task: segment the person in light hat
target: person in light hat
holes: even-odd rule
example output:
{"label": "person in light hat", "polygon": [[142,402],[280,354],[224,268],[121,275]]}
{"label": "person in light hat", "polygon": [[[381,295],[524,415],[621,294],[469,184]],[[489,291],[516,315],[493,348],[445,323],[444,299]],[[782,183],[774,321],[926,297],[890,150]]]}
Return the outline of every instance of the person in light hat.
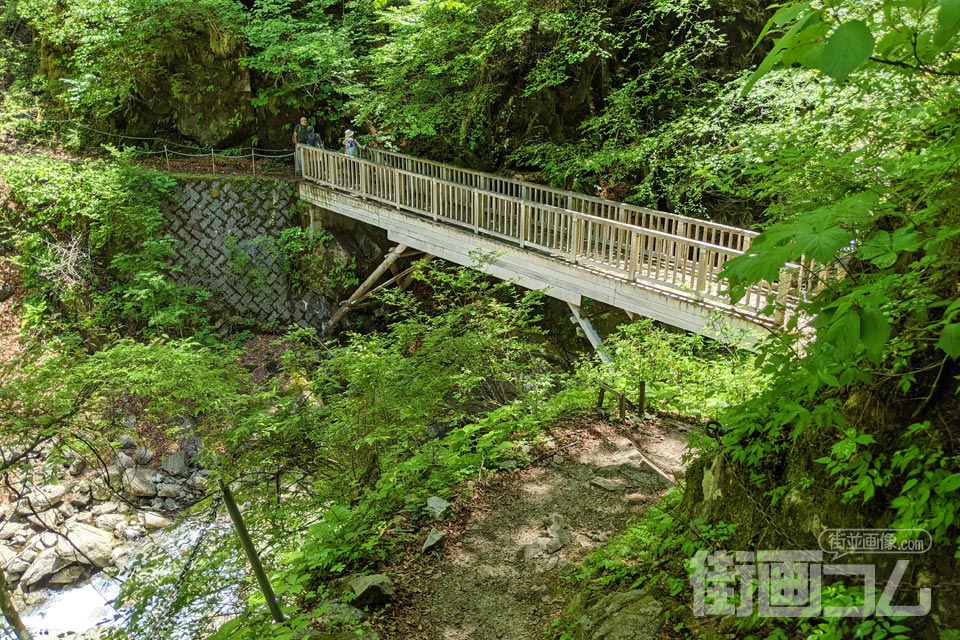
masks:
{"label": "person in light hat", "polygon": [[358,152],[359,144],[354,138],[355,132],[350,129],[346,129],[343,140],[343,144],[346,154],[353,157],[356,157]]}

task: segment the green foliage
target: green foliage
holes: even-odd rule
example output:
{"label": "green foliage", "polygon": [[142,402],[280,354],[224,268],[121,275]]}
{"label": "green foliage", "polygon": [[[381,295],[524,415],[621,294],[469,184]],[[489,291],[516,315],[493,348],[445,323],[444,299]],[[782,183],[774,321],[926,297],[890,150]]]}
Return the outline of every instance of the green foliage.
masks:
{"label": "green foliage", "polygon": [[770,32],[783,31],[766,57],[745,86],[747,92],[755,81],[780,64],[787,66],[795,64],[818,70],[840,82],[869,62],[875,65],[888,66],[918,73],[956,75],[960,70],[954,55],[960,33],[960,11],[953,0],[903,3],[881,0],[859,3],[830,0],[822,3],[792,2],[782,5],[763,30],[761,39]]}
{"label": "green foliage", "polygon": [[121,110],[129,112],[139,101],[152,98],[202,93],[208,85],[203,79],[172,72],[187,59],[194,63],[194,70],[200,69],[200,61],[221,60],[235,53],[240,48],[239,29],[243,20],[242,4],[230,0],[201,0],[192,4],[176,0],[125,0],[121,2],[106,2],[99,0],[76,0],[66,3],[44,0],[18,0],[16,10],[42,38],[44,68],[50,93],[64,100],[73,114],[103,118]]}
{"label": "green foliage", "polygon": [[611,383],[634,401],[639,395],[641,381],[646,384],[646,404],[654,410],[698,417],[715,417],[730,406],[737,406],[761,391],[765,385],[765,377],[758,372],[748,354],[729,351],[717,343],[696,335],[659,328],[650,320],[642,319],[622,327],[614,334],[606,338],[605,345],[614,360],[610,366],[590,365],[580,373],[590,380],[600,380]]}
{"label": "green foliage", "polygon": [[[683,602],[690,602],[692,598],[687,566],[689,560],[699,550],[716,550],[724,548],[737,529],[736,524],[722,522],[710,523],[703,519],[691,519],[680,511],[682,492],[672,491],[638,518],[629,522],[623,532],[609,540],[583,561],[579,572],[568,579],[570,587],[583,592],[588,602],[599,600],[605,593],[642,588],[665,592]],[[583,611],[569,607],[554,624],[548,636],[560,640],[570,640],[581,637],[580,617]],[[687,631],[681,621],[674,625],[676,631]]]}
{"label": "green foliage", "polygon": [[334,236],[324,231],[311,232],[298,227],[283,230],[271,247],[271,252],[282,261],[284,270],[294,287],[300,290],[313,289],[330,299],[340,300],[347,291],[351,292],[359,283],[356,260],[354,256],[346,254],[336,246],[330,246]]}
{"label": "green foliage", "polygon": [[623,23],[630,27],[612,37],[622,42],[615,55],[620,66],[610,74],[612,86],[600,105],[581,120],[577,135],[561,140],[540,138],[527,140],[511,154],[512,160],[538,168],[552,185],[623,199],[646,206],[699,215],[712,213],[702,200],[703,178],[696,175],[696,169],[704,164],[703,147],[716,145],[740,118],[731,106],[704,103],[713,99],[721,88],[711,68],[719,57],[729,54],[730,39],[723,26],[737,8],[725,6],[709,7],[703,3],[658,1],[637,5]]}
{"label": "green foliage", "polygon": [[[747,283],[774,278],[786,262],[802,265],[805,292],[790,327],[798,330],[802,318],[810,318],[808,333],[796,330],[769,344],[763,356],[765,369],[775,378],[770,393],[728,414],[735,431],[725,440],[730,457],[752,468],[769,489],[783,482],[782,465],[788,451],[800,442],[813,443],[843,500],[856,502],[875,517],[891,517],[897,527],[929,529],[937,542],[955,547],[958,539],[955,508],[960,478],[951,426],[940,414],[955,407],[957,390],[957,279],[960,272],[957,245],[960,222],[955,205],[960,183],[958,168],[956,80],[945,74],[950,64],[933,43],[946,22],[910,3],[863,16],[856,6],[833,31],[837,15],[802,4],[782,8],[771,24],[788,28],[766,61],[797,62],[846,79],[845,86],[825,85],[821,102],[806,114],[813,129],[780,135],[792,144],[773,146],[778,136],[768,132],[765,170],[753,174],[758,189],[777,199],[771,210],[779,220],[754,241],[749,254],[727,264],[732,299],[738,297]],[[867,38],[863,24],[877,41],[869,64],[861,64]],[[897,43],[906,34],[922,42],[913,53]],[[798,55],[804,45],[821,56],[816,64]],[[941,46],[955,48],[955,35],[940,34]],[[755,78],[768,72],[762,65]]]}
{"label": "green foliage", "polygon": [[33,292],[25,322],[27,328],[41,330],[56,326],[93,335],[125,330],[172,331],[182,334],[202,324],[204,313],[199,305],[205,298],[203,291],[175,283],[172,262],[177,250],[174,240],[162,233],[165,221],[162,207],[176,184],[168,175],[134,166],[128,154],[115,154],[113,159],[68,162],[41,155],[0,158],[0,171],[9,197],[2,211],[4,232],[14,238],[25,288]]}
{"label": "green foliage", "polygon": [[[541,356],[533,311],[537,296],[518,296],[510,285],[492,283],[466,269],[445,269],[423,265],[419,277],[435,289],[429,297],[416,300],[405,294],[389,296],[394,309],[388,334],[354,335],[341,347],[322,346],[308,331],[285,336],[284,378],[261,390],[235,418],[234,425],[216,435],[223,446],[221,468],[247,470],[237,490],[239,499],[252,501],[248,524],[277,545],[273,553],[274,583],[283,585],[289,603],[308,620],[315,604],[326,596],[329,579],[376,561],[406,539],[391,519],[402,508],[418,517],[429,494],[448,494],[455,483],[497,468],[498,461],[513,452],[515,438],[534,438],[546,422],[585,400],[581,394],[562,394],[548,399],[555,377]],[[230,633],[241,633],[240,628],[259,628],[264,611],[252,601],[243,625],[232,625]]]}
{"label": "green foliage", "polygon": [[258,265],[254,266],[256,254],[260,251],[262,246],[272,247],[273,240],[268,236],[258,236],[241,241],[240,237],[230,234],[223,236],[223,251],[226,258],[227,268],[231,275],[241,281],[250,283],[251,287],[265,287],[267,272],[263,266]]}
{"label": "green foliage", "polygon": [[351,50],[352,34],[332,10],[341,4],[330,0],[315,0],[305,3],[282,0],[257,0],[242,32],[251,53],[240,59],[241,64],[262,73],[274,81],[265,84],[253,101],[254,106],[268,105],[275,111],[282,106],[300,108],[321,105],[324,110],[320,115],[323,119],[337,121],[340,116],[344,97],[356,93],[356,60]]}

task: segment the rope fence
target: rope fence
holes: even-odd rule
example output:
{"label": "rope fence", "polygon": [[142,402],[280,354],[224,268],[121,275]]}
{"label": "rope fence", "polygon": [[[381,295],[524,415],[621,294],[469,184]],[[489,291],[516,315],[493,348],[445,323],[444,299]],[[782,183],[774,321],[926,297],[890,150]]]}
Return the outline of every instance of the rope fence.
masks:
{"label": "rope fence", "polygon": [[[122,149],[145,159],[162,159],[162,168],[171,171],[171,161],[182,158],[192,159],[209,158],[211,173],[217,173],[218,158],[223,173],[250,173],[255,177],[258,173],[258,163],[267,162],[283,163],[282,170],[293,169],[293,163],[288,161],[293,158],[294,152],[291,148],[283,149],[269,149],[259,148],[252,145],[220,149],[193,146],[157,137],[140,137],[102,131],[72,120],[62,120],[46,119],[43,123],[66,125],[116,139]],[[62,141],[28,136],[14,128],[11,133],[23,144],[32,149],[47,148],[61,149],[65,147],[72,153],[86,153],[90,155],[99,155],[103,153],[103,146],[64,145]],[[146,143],[163,143],[163,149],[143,149],[138,147]],[[271,168],[260,168],[260,174],[271,173]]]}

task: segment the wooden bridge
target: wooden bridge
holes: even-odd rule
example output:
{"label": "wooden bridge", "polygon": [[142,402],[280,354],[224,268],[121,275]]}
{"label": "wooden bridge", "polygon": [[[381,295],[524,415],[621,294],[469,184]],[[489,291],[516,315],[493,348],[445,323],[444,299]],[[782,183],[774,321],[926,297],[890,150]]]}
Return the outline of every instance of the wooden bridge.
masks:
{"label": "wooden bridge", "polygon": [[779,282],[765,282],[751,287],[740,301],[731,305],[718,275],[725,262],[746,252],[757,233],[734,227],[597,198],[376,149],[366,149],[360,159],[320,148],[302,147],[303,180],[300,184],[300,198],[317,206],[385,229],[391,241],[512,281],[569,303],[576,317],[584,297],[691,331],[720,338],[745,330],[755,334],[757,329],[782,325],[800,289],[801,269],[793,264],[783,269]]}

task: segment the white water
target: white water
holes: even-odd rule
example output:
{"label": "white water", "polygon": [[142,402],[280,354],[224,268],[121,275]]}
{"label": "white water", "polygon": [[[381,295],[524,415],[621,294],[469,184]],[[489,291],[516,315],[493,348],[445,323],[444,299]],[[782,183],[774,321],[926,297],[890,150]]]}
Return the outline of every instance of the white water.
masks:
{"label": "white water", "polygon": [[[123,615],[111,605],[119,595],[122,579],[111,578],[103,573],[98,573],[82,584],[62,590],[46,589],[31,595],[30,600],[33,604],[21,608],[21,619],[34,636],[40,638],[48,637],[55,638],[62,634],[82,635],[97,628],[123,624]],[[196,543],[203,527],[188,520],[167,529],[158,531],[144,538],[133,552],[151,550],[176,557]],[[230,531],[225,524],[214,525],[221,531]],[[94,632],[90,637],[97,637]]]}
{"label": "white water", "polygon": [[35,637],[56,637],[61,634],[71,632],[79,634],[89,631],[100,625],[113,623],[118,614],[110,604],[119,594],[120,582],[101,573],[94,576],[84,584],[64,590],[46,590],[39,592],[39,603],[33,607],[27,607],[20,613],[24,623]]}

